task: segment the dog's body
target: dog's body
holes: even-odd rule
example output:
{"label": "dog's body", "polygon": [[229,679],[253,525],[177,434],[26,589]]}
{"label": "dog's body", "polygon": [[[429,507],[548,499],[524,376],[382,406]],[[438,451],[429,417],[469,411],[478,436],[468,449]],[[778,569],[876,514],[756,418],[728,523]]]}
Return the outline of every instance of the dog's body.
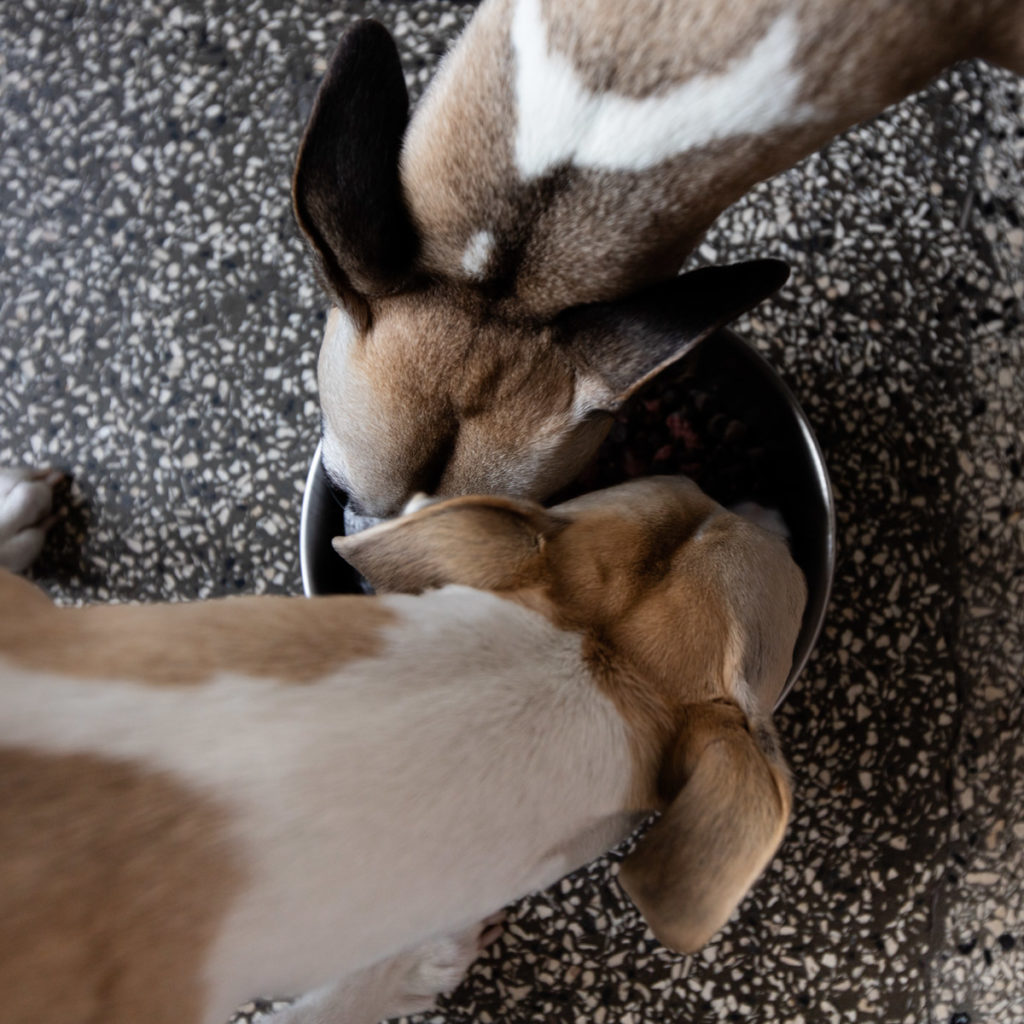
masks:
{"label": "dog's body", "polygon": [[[553,881],[622,836],[632,783],[627,732],[612,705],[585,678],[577,638],[554,629],[539,616],[477,591],[451,587],[425,598],[229,601],[186,606],[58,611],[40,607],[30,624],[4,608],[6,623],[53,653],[3,666],[2,952],[0,971],[16,1022],[89,1019],[102,1007],[104,1021],[225,1020],[236,1005],[258,992],[293,994],[313,989],[438,935],[471,927],[513,897]],[[573,840],[594,829],[593,845],[573,849]],[[35,835],[20,832],[35,816],[46,826]],[[124,634],[142,642],[125,653]],[[501,660],[486,657],[488,639]]]}
{"label": "dog's body", "polygon": [[1019,0],[863,0],[647,0],[626,5],[600,0],[485,0],[409,122],[402,74],[385,30],[365,23],[352,29],[334,56],[300,149],[294,184],[296,210],[335,306],[323,343],[319,373],[326,471],[364,512],[388,516],[417,488],[443,494],[494,492],[543,498],[573,477],[596,449],[615,410],[636,387],[706,333],[768,293],[774,285],[754,269],[671,280],[713,219],[754,184],[816,149],[843,129],[878,112],[960,58],[983,56],[1024,72],[1024,4]]}
{"label": "dog's body", "polygon": [[343,552],[382,590],[412,593],[323,599],[239,598],[193,605],[56,608],[26,581],[6,574],[0,578],[0,981],[10,1024],[86,1019],[217,1023],[254,993],[318,990],[284,1014],[283,1020],[359,1023],[424,1008],[457,981],[476,953],[481,918],[606,850],[653,808],[664,815],[624,863],[622,879],[660,937],[679,948],[694,949],[721,925],[777,847],[789,812],[788,783],[770,731],[770,709],[787,673],[804,598],[803,582],[781,538],[719,507],[683,480],[654,479],[591,495],[547,512],[530,503],[467,497],[428,507],[343,542]]}

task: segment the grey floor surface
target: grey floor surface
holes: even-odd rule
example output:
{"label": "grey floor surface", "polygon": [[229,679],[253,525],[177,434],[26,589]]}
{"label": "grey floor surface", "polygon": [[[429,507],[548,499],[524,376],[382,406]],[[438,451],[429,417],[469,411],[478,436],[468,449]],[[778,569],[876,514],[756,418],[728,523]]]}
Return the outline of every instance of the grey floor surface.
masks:
{"label": "grey floor surface", "polygon": [[[449,1021],[747,1021],[1024,1022],[1024,699],[1024,83],[980,64],[954,68],[925,92],[758,189],[717,223],[701,253],[707,259],[777,254],[795,267],[783,294],[739,326],[785,374],[817,429],[833,474],[840,524],[839,567],[828,626],[813,660],[777,718],[796,782],[795,814],[781,851],[728,927],[702,954],[686,958],[663,951],[613,886],[605,860],[515,907],[506,934],[435,1019]],[[416,95],[473,7],[432,0],[411,3],[91,0],[6,0],[0,7],[0,368],[0,463],[58,463],[74,473],[68,511],[37,569],[37,579],[61,601],[183,599],[243,591],[299,592],[297,528],[303,478],[317,431],[314,365],[323,307],[290,214],[290,162],[327,54],[353,16],[375,13],[396,32]]]}

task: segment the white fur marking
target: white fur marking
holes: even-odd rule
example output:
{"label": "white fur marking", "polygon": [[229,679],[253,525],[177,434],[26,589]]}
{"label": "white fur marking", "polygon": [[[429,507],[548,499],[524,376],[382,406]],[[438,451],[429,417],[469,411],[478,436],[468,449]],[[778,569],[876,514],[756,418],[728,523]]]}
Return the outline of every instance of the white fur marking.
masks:
{"label": "white fur marking", "polygon": [[[318,379],[321,392],[321,406],[338,403],[329,393],[330,381],[344,381],[348,374],[347,368],[350,348],[358,338],[359,333],[355,320],[341,307],[332,305],[326,323],[319,358]],[[338,486],[348,491],[348,464],[344,450],[325,421],[322,439],[322,460],[326,470]]]}
{"label": "white fur marking", "polygon": [[748,55],[734,60],[724,72],[698,76],[664,93],[639,100],[609,92],[595,95],[582,84],[568,58],[549,49],[539,0],[518,0],[512,26],[518,112],[515,159],[524,178],[539,177],[560,164],[573,163],[580,167],[616,171],[642,171],[686,150],[699,148],[719,139],[751,133],[763,134],[778,127],[804,123],[822,116],[812,104],[796,102],[802,75],[792,65],[798,42],[797,22],[793,13],[782,13]]}
{"label": "white fur marking", "polygon": [[477,232],[470,238],[462,257],[462,268],[469,277],[476,279],[482,279],[493,249],[494,237],[490,231],[482,230]]}
{"label": "white fur marking", "polygon": [[354,320],[347,311],[338,306],[332,306],[328,316],[325,332],[324,344],[347,346],[355,340],[358,334],[356,324]]}
{"label": "white fur marking", "polygon": [[28,567],[41,549],[46,534],[47,518],[51,512],[53,487],[60,475],[50,470],[10,469],[0,468],[0,565],[13,571],[21,571]]}
{"label": "white fur marking", "polygon": [[[543,856],[610,821],[624,827],[609,842],[628,834],[617,812],[627,800],[633,765],[626,726],[611,700],[597,689],[583,664],[580,636],[557,629],[539,615],[487,592],[453,586],[419,597],[396,595],[381,599],[399,620],[381,633],[385,645],[378,657],[352,662],[319,682],[299,687],[226,675],[200,685],[156,687],[114,681],[85,683],[0,662],[0,744],[53,753],[94,753],[168,772],[233,811],[229,827],[245,858],[248,885],[229,913],[207,966],[210,995],[205,1021],[216,1024],[252,991],[305,991],[444,931],[466,927],[515,897],[550,883],[578,863],[552,863]],[[571,847],[583,861],[601,851]]]}

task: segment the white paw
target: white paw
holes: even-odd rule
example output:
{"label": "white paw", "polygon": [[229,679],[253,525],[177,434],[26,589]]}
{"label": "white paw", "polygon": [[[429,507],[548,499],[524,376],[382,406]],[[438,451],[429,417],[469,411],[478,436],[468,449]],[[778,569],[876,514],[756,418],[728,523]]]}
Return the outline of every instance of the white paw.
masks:
{"label": "white paw", "polygon": [[0,565],[17,573],[27,568],[39,553],[52,520],[51,514],[53,489],[63,476],[55,470],[0,469]]}
{"label": "white paw", "polygon": [[488,918],[479,925],[459,934],[440,937],[423,944],[408,954],[408,965],[401,986],[401,1014],[418,1013],[433,1007],[438,996],[450,993],[461,983],[470,967],[486,947],[501,933],[504,914],[500,913]]}

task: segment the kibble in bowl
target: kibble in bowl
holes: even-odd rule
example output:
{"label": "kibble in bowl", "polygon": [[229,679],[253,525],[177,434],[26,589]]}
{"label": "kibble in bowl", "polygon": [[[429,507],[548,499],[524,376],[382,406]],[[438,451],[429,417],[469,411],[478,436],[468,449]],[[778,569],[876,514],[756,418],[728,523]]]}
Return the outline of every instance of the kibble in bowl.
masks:
{"label": "kibble in bowl", "polygon": [[[579,493],[610,486],[638,476],[679,472],[694,479],[708,494],[727,507],[749,501],[779,511],[789,530],[793,555],[808,581],[808,601],[791,671],[783,696],[804,666],[821,630],[833,576],[835,541],[834,504],[824,458],[802,409],[779,376],[761,355],[732,331],[720,331],[695,348],[683,361],[657,378],[621,412],[593,463],[568,490],[552,499],[553,503]],[[343,514],[323,476],[318,448],[310,465],[303,502],[300,547],[303,586],[306,595],[361,592],[361,578],[331,548],[331,539],[344,532]]]}

